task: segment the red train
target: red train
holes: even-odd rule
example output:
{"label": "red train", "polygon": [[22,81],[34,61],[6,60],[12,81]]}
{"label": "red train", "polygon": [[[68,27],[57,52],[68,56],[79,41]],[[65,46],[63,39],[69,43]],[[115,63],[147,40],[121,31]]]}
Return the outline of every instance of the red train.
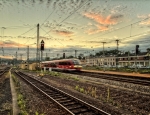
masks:
{"label": "red train", "polygon": [[48,70],[50,67],[52,70],[56,70],[60,71],[58,70],[63,71],[80,71],[82,68],[80,60],[76,59],[64,59],[60,60],[56,60],[50,61],[45,61],[41,63],[41,67],[43,70],[45,66],[46,70]]}

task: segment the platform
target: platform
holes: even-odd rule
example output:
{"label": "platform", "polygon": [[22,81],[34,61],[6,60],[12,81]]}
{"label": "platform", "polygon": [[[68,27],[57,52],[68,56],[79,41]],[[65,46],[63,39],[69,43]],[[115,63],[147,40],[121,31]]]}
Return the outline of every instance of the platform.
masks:
{"label": "platform", "polygon": [[80,70],[84,72],[89,72],[100,73],[110,75],[116,75],[123,76],[132,77],[130,76],[134,77],[137,77],[150,78],[150,74],[143,74],[132,72],[134,73],[121,72],[107,71],[103,72],[105,71],[93,70],[86,70],[82,69],[84,70]]}

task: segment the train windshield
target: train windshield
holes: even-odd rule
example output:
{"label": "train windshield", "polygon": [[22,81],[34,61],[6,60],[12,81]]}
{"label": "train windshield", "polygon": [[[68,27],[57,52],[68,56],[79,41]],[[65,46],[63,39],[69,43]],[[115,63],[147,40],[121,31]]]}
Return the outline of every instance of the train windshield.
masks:
{"label": "train windshield", "polygon": [[80,65],[80,61],[78,60],[73,60],[74,65]]}

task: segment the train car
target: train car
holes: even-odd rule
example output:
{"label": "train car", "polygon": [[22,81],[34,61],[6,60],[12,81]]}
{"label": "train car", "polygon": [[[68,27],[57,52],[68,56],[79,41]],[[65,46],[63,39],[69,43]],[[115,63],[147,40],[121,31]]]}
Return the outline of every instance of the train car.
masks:
{"label": "train car", "polygon": [[50,61],[45,61],[41,63],[41,68],[44,69],[44,67],[48,70],[50,67],[52,70],[65,71],[80,71],[82,68],[80,60],[76,59],[64,59],[60,60],[56,60]]}

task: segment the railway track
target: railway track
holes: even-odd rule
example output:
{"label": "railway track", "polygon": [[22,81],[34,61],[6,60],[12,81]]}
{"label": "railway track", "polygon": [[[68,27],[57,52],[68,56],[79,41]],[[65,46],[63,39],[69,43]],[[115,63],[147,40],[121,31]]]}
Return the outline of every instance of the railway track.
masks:
{"label": "railway track", "polygon": [[110,114],[89,104],[75,97],[56,88],[37,79],[33,78],[33,76],[30,76],[23,73],[19,71],[16,71],[14,72],[28,83],[39,91],[44,95],[46,96],[57,104],[62,108],[68,113],[72,115],[110,115]]}
{"label": "railway track", "polygon": [[6,68],[5,69],[0,71],[0,76],[1,76],[11,68],[8,67]]}
{"label": "railway track", "polygon": [[[138,77],[127,76],[129,77],[126,76],[116,75],[105,74],[101,73],[88,72],[84,72],[83,71],[79,72],[68,72],[71,73],[69,74],[74,74],[79,75],[92,77],[105,79],[117,81],[130,83],[142,85],[146,86],[150,86],[150,79],[146,78]],[[67,72],[64,73],[69,73]]]}

